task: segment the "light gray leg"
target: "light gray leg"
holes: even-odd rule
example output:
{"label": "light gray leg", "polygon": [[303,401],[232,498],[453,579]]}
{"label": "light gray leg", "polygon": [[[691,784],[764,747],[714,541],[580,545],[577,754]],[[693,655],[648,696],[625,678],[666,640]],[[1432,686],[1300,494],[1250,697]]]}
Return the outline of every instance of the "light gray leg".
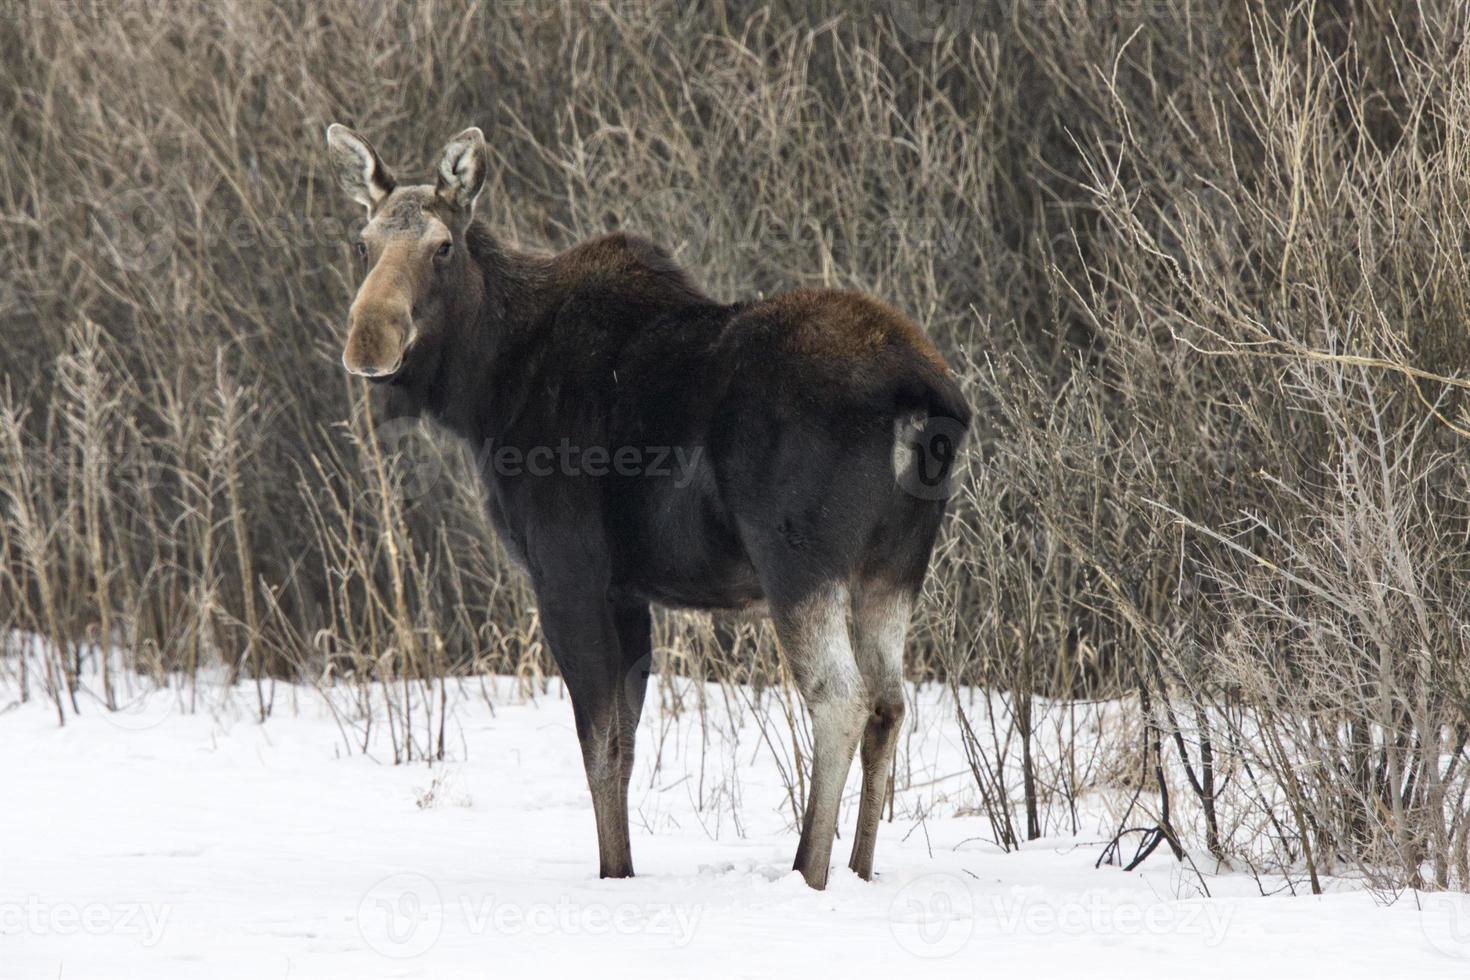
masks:
{"label": "light gray leg", "polygon": [[852,650],[847,627],[848,595],[845,587],[833,586],[813,594],[795,608],[776,611],[777,636],[809,711],[813,729],[813,756],[806,809],[794,866],[813,889],[825,889],[841,795],[868,710],[868,698]]}
{"label": "light gray leg", "polygon": [[863,780],[857,827],[849,867],[866,881],[872,877],[877,828],[886,797],[905,710],[903,683],[903,652],[914,598],[905,591],[881,586],[861,586],[853,592],[852,621],[856,661],[871,699],[861,745]]}

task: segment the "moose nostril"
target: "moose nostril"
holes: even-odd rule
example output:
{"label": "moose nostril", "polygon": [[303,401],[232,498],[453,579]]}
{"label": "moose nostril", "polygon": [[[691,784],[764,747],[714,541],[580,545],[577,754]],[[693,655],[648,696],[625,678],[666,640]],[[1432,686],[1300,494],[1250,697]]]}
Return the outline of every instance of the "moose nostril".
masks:
{"label": "moose nostril", "polygon": [[382,379],[396,374],[399,369],[400,364],[390,368],[386,368],[365,364],[352,364],[347,357],[343,357],[343,364],[350,373],[369,379]]}

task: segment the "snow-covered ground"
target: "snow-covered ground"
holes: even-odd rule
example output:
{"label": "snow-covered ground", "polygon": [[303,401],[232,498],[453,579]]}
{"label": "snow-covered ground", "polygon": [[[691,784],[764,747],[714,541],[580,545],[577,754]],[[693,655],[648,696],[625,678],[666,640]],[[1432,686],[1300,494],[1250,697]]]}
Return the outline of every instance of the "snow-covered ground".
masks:
{"label": "snow-covered ground", "polygon": [[598,881],[593,824],[568,704],[557,691],[526,701],[505,681],[491,681],[493,712],[478,682],[451,689],[447,763],[391,766],[381,720],[370,756],[349,751],[354,732],[318,693],[306,688],[277,689],[275,715],[263,726],[252,718],[254,687],[208,693],[188,712],[167,692],[150,696],[119,717],[89,710],[58,728],[54,709],[0,688],[0,976],[8,978],[302,978],[575,976],[578,969],[603,977],[950,975],[968,977],[1245,976],[1470,977],[1470,896],[1406,895],[1390,906],[1351,888],[1321,897],[1263,896],[1244,874],[1207,875],[1210,898],[1162,852],[1135,873],[1093,868],[1102,834],[1038,842],[1010,855],[985,842],[986,822],[963,814],[970,782],[938,691],[929,692],[907,752],[920,767],[879,836],[877,881],[865,884],[846,871],[844,840],[826,893],[811,892],[789,868],[796,841],[781,772],[783,721],[765,739],[749,717],[742,726],[722,714],[723,694],[711,688],[708,714],[674,718],[649,699],[633,796],[635,880]]}

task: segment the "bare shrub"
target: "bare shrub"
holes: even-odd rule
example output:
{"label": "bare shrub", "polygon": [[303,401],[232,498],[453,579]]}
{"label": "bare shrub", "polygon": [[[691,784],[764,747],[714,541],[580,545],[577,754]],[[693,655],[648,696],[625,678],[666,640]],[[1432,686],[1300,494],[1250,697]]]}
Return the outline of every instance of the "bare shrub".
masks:
{"label": "bare shrub", "polygon": [[[0,655],[23,695],[49,698],[59,717],[117,706],[116,668],[192,684],[202,672],[249,680],[262,719],[274,709],[274,677],[343,686],[345,738],[386,722],[399,761],[444,754],[447,677],[506,673],[537,697],[551,671],[526,587],[506,566],[460,452],[427,431],[375,425],[365,389],[339,370],[340,327],[354,284],[349,214],[324,176],[321,131],[334,118],[362,127],[393,160],[413,161],[471,122],[493,136],[484,209],[510,241],[557,246],[620,225],[665,241],[723,299],[818,283],[872,289],[914,314],[958,368],[982,421],[914,630],[911,678],[950,684],[981,807],[999,843],[1079,831],[1079,797],[1116,796],[1115,859],[1132,864],[1161,847],[1312,881],[1347,868],[1383,887],[1467,885],[1465,473],[1466,211],[1470,132],[1463,4],[979,3],[932,25],[895,3],[399,3],[16,0],[0,19],[0,265],[0,630],[44,639],[45,658]],[[717,684],[721,697],[758,713],[799,812],[803,737],[768,629],[671,614],[657,622],[658,667]],[[661,683],[650,696],[697,716],[710,689]]]}

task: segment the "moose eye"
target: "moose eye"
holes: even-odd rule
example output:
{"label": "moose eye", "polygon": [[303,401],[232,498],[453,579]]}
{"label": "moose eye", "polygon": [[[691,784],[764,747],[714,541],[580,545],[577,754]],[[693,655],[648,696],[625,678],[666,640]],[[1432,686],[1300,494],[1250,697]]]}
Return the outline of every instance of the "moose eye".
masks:
{"label": "moose eye", "polygon": [[368,253],[368,247],[363,241],[357,241],[354,246],[357,253],[361,258],[366,258]]}
{"label": "moose eye", "polygon": [[446,241],[438,246],[435,255],[439,258],[443,258],[448,256],[452,250],[452,243]]}

